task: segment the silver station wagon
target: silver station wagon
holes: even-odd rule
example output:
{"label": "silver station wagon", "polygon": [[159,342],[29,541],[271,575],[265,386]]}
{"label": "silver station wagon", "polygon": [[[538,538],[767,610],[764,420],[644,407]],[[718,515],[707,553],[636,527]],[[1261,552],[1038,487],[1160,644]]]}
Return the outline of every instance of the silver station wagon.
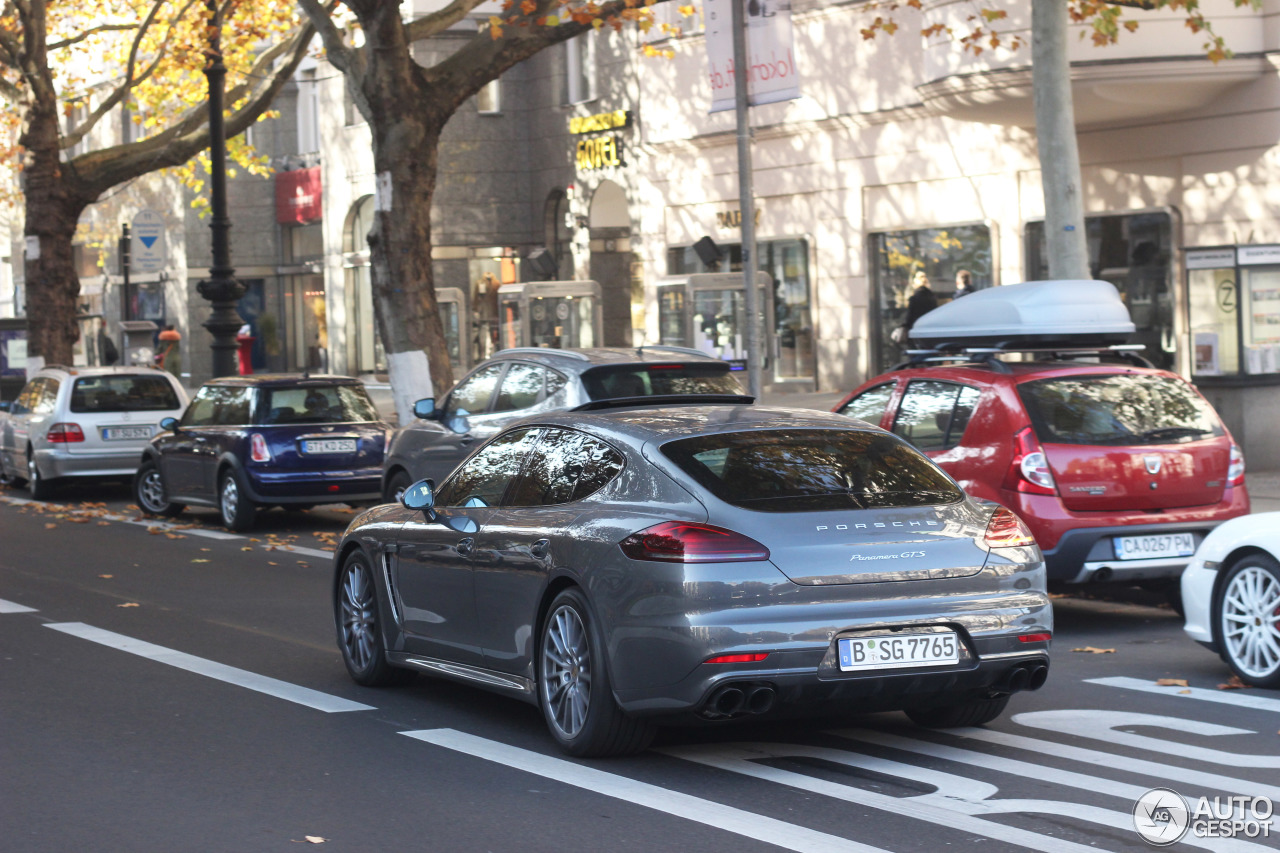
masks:
{"label": "silver station wagon", "polygon": [[143,451],[164,418],[181,416],[188,397],[172,374],[148,366],[74,367],[47,366],[38,370],[0,418],[0,477],[7,482],[25,481],[33,499],[46,500],[59,482],[88,478],[133,478]]}
{"label": "silver station wagon", "polygon": [[656,723],[684,719],[716,724],[754,717],[904,710],[918,724],[941,727],[979,725],[1001,714],[1012,694],[1044,684],[1053,622],[1042,555],[1021,519],[1003,507],[970,499],[941,468],[897,436],[840,416],[744,405],[671,404],[670,398],[656,405],[604,400],[522,421],[493,437],[438,486],[422,480],[405,490],[401,504],[377,507],[354,520],[335,553],[334,604],[339,646],[351,677],[364,685],[388,684],[420,671],[503,692],[541,707],[552,737],[571,755],[619,754],[645,748]]}

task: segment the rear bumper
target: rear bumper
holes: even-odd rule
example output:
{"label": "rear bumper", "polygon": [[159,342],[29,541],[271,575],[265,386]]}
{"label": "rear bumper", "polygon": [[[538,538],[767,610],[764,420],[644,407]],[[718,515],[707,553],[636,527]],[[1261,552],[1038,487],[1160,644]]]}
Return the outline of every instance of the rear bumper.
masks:
{"label": "rear bumper", "polygon": [[247,484],[251,499],[258,503],[272,503],[279,504],[300,503],[381,501],[381,466],[351,470],[325,471],[267,471],[251,469],[246,470]]}
{"label": "rear bumper", "polygon": [[116,448],[91,453],[83,452],[71,452],[63,448],[35,449],[35,460],[41,475],[50,480],[63,478],[132,477],[138,469],[146,443],[140,441],[136,446]]}
{"label": "rear bumper", "polygon": [[1026,521],[1042,547],[1049,580],[1053,582],[1082,583],[1094,580],[1135,581],[1179,577],[1191,560],[1191,556],[1140,560],[1117,560],[1114,554],[1113,537],[1188,532],[1193,534],[1197,546],[1212,529],[1231,518],[1248,514],[1251,505],[1245,488],[1227,489],[1223,501],[1212,505],[1151,512],[1140,511],[1084,513],[1067,511],[1057,496],[1043,496],[1009,492],[1007,505]]}

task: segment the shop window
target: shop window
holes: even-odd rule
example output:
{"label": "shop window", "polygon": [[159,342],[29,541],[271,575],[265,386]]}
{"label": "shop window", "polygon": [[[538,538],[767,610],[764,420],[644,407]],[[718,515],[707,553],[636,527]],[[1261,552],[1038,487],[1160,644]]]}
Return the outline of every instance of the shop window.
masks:
{"label": "shop window", "polygon": [[1272,375],[1280,373],[1280,246],[1244,246],[1188,250],[1186,255],[1188,308],[1193,358],[1193,375],[1199,377],[1252,375]]}
{"label": "shop window", "polygon": [[[769,273],[774,282],[773,309],[775,344],[772,368],[775,380],[810,379],[815,375],[814,334],[812,319],[807,240],[785,240],[759,241],[757,245],[758,269]],[[674,247],[668,250],[668,275],[679,275],[707,272],[733,272],[742,270],[741,244],[720,244],[722,256],[719,266],[712,268],[703,263],[691,247]],[[662,289],[659,293],[659,322],[662,342],[692,345],[685,307],[685,293],[672,289]],[[694,313],[699,315],[701,306],[695,304]]]}
{"label": "shop window", "polygon": [[[1175,369],[1176,357],[1172,280],[1173,266],[1172,218],[1167,212],[1145,213],[1087,217],[1085,222],[1091,278],[1115,284],[1137,329],[1130,343],[1144,345],[1143,356],[1162,369]],[[1043,222],[1031,222],[1026,225],[1027,280],[1049,279]]]}
{"label": "shop window", "polygon": [[917,272],[923,272],[940,305],[950,301],[955,292],[957,274],[963,270],[970,273],[974,290],[990,287],[994,283],[990,228],[985,225],[973,224],[870,234],[870,252],[872,280],[872,361],[875,372],[879,372],[900,361],[908,342],[896,343],[890,337],[891,330],[903,324],[906,318],[912,280]]}

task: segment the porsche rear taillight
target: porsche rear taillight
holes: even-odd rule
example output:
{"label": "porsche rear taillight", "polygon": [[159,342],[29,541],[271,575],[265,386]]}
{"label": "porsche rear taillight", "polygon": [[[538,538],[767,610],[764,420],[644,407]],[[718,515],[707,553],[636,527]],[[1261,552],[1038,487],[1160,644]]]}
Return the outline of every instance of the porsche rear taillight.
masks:
{"label": "porsche rear taillight", "polygon": [[1236,487],[1245,485],[1245,459],[1242,451],[1240,447],[1233,443],[1230,449],[1229,466],[1227,476],[1228,486],[1232,487]]}
{"label": "porsche rear taillight", "polygon": [[271,461],[271,454],[263,436],[261,434],[253,433],[250,438],[251,459],[255,462],[267,462]]}
{"label": "porsche rear taillight", "polygon": [[1019,516],[1007,508],[998,507],[989,521],[984,537],[985,544],[989,548],[1026,547],[1035,544],[1034,536]]}
{"label": "porsche rear taillight", "polygon": [[665,522],[632,534],[620,543],[621,550],[630,558],[636,560],[685,563],[760,561],[769,559],[769,551],[764,545],[748,537],[730,530],[710,525],[687,522]]}
{"label": "porsche rear taillight", "polygon": [[51,443],[70,443],[85,442],[85,437],[81,427],[75,423],[55,423],[50,426],[45,439]]}
{"label": "porsche rear taillight", "polygon": [[1023,493],[1043,495],[1057,495],[1056,484],[1045,454],[1041,448],[1032,427],[1028,426],[1014,435],[1014,455],[1009,472],[1006,478],[1006,487]]}

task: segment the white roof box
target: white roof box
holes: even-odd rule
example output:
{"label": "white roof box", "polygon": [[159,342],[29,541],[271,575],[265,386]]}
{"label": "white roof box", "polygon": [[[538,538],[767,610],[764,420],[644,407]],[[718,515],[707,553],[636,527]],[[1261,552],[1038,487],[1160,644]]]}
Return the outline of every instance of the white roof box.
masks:
{"label": "white roof box", "polygon": [[915,343],[933,348],[1045,346],[1079,347],[1121,344],[1135,332],[1135,326],[1116,288],[1108,282],[1092,280],[1045,280],[983,289],[943,305],[920,318],[911,329],[910,337]]}

